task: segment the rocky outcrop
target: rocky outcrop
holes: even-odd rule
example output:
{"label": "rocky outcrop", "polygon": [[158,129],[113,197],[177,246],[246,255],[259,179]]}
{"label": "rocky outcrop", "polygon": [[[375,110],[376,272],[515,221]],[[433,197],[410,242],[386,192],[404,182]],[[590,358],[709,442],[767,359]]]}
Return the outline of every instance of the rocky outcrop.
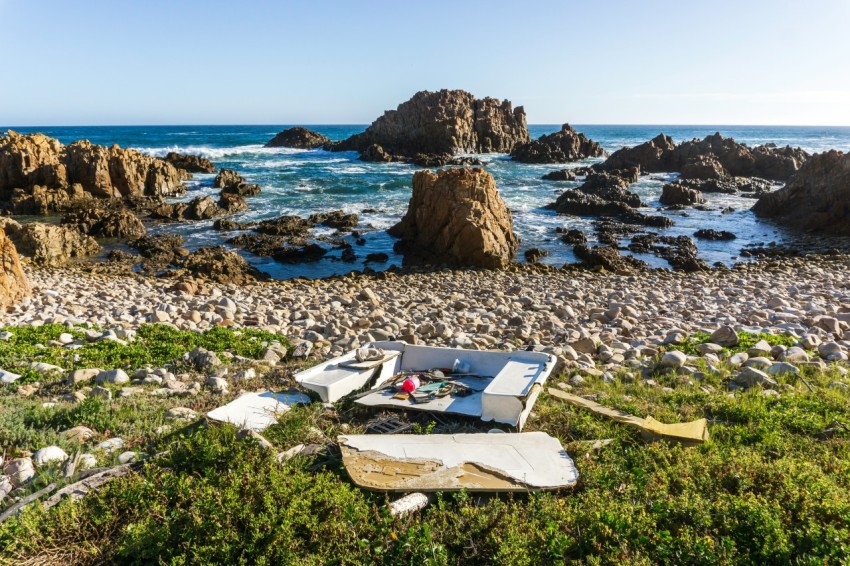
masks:
{"label": "rocky outcrop", "polygon": [[734,233],[727,231],[720,231],[712,229],[701,229],[694,232],[694,237],[705,240],[714,241],[728,241],[736,239],[736,235]]}
{"label": "rocky outcrop", "polygon": [[560,131],[547,135],[543,135],[539,139],[518,145],[510,152],[513,160],[526,163],[563,163],[593,157],[602,157],[608,154],[599,144],[588,138],[582,133],[578,133],[568,124],[563,124]]}
{"label": "rocky outcrop", "polygon": [[9,130],[6,135],[0,137],[0,201],[24,200],[38,191],[42,203],[47,195],[53,195],[52,200],[63,201],[67,198],[53,193],[59,192],[84,194],[99,198],[146,195],[171,195],[180,193],[183,189],[180,172],[171,164],[163,160],[148,156],[131,149],[123,149],[115,145],[108,147],[95,145],[83,140],[64,146],[59,141],[41,134],[21,135]]}
{"label": "rocky outcrop", "polygon": [[222,188],[222,194],[228,193],[243,196],[254,196],[261,193],[259,185],[247,183],[245,179],[238,173],[231,169],[222,169],[217,175],[214,180],[214,188]]}
{"label": "rocky outcrop", "polygon": [[71,226],[83,233],[93,237],[104,238],[115,238],[136,239],[144,237],[147,231],[141,220],[128,209],[107,209],[96,207],[80,208],[62,218],[62,224]]}
{"label": "rocky outcrop", "polygon": [[585,266],[593,268],[601,268],[607,271],[619,274],[629,274],[641,271],[648,268],[647,264],[635,258],[628,256],[622,256],[615,246],[599,246],[591,247],[585,244],[577,244],[573,249],[576,256]]}
{"label": "rocky outcrop", "polygon": [[172,204],[164,203],[155,210],[153,215],[159,218],[177,221],[198,221],[215,219],[221,216],[242,212],[248,209],[248,203],[238,194],[221,192],[220,199],[216,201],[210,196],[200,196],[186,202]]}
{"label": "rocky outcrop", "polygon": [[209,160],[200,156],[194,155],[181,154],[176,152],[169,152],[164,159],[178,169],[183,170],[189,173],[214,173],[216,169],[215,165]]}
{"label": "rocky outcrop", "polygon": [[783,181],[788,179],[810,156],[799,148],[779,148],[772,144],[768,144],[752,148],[716,133],[701,140],[696,139],[676,145],[670,137],[662,134],[649,141],[630,148],[624,148],[613,153],[600,167],[607,170],[635,166],[646,172],[681,172],[685,179],[720,179],[730,177],[759,177],[771,180]]}
{"label": "rocky outcrop", "polygon": [[698,249],[692,240],[686,236],[664,236],[653,233],[635,235],[627,248],[631,251],[637,253],[651,253],[667,260],[674,270],[691,272],[707,270],[708,266],[698,256]]}
{"label": "rocky outcrop", "polygon": [[812,156],[789,181],[785,186],[777,191],[762,196],[753,208],[758,216],[774,218],[780,223],[793,228],[842,235],[850,235],[850,154],[834,150]]}
{"label": "rocky outcrop", "polygon": [[349,231],[356,227],[359,221],[359,216],[355,213],[346,213],[341,210],[314,214],[309,217],[309,222],[322,225],[342,231]]}
{"label": "rocky outcrop", "polygon": [[678,183],[668,183],[663,186],[660,201],[662,204],[670,206],[677,205],[688,205],[703,204],[705,201],[702,194],[699,190],[693,189]]}
{"label": "rocky outcrop", "polygon": [[45,266],[60,266],[72,258],[78,258],[97,254],[101,248],[93,238],[82,233],[77,229],[66,226],[59,226],[40,223],[31,223],[22,226],[19,230],[9,234],[19,253],[30,258],[34,263]]}
{"label": "rocky outcrop", "polygon": [[269,275],[255,268],[236,252],[226,250],[220,246],[210,248],[202,248],[186,257],[182,267],[192,275],[220,283],[239,285],[245,285],[256,281],[269,279]]}
{"label": "rocky outcrop", "polygon": [[654,172],[677,171],[672,164],[672,153],[676,147],[671,137],[660,134],[651,140],[629,148],[623,148],[611,154],[601,167],[606,170],[636,167],[645,172]]}
{"label": "rocky outcrop", "polygon": [[330,139],[323,135],[311,130],[301,127],[296,126],[282,131],[264,145],[269,148],[280,147],[303,149],[315,149],[330,143]]}
{"label": "rocky outcrop", "polygon": [[31,293],[30,285],[22,269],[17,251],[13,243],[2,229],[0,229],[0,309],[4,309],[20,301]]}
{"label": "rocky outcrop", "polygon": [[553,171],[542,176],[542,180],[559,181],[575,181],[577,177],[575,170],[571,169],[563,169],[561,170]]}
{"label": "rocky outcrop", "polygon": [[510,152],[517,144],[529,141],[525,112],[522,107],[512,108],[511,102],[489,98],[477,99],[470,93],[460,90],[444,90],[436,92],[421,91],[394,110],[389,110],[376,120],[363,132],[336,144],[326,145],[328,149],[336,151],[365,151],[371,144],[377,144],[388,154],[411,157],[418,154]]}
{"label": "rocky outcrop", "polygon": [[498,192],[492,175],[480,168],[455,168],[434,172],[427,170],[415,172],[413,179],[413,193],[406,213],[400,222],[389,230],[390,234],[400,239],[397,249],[403,253],[405,263],[424,263],[502,268],[508,267],[517,251],[519,242],[513,231],[511,214]]}

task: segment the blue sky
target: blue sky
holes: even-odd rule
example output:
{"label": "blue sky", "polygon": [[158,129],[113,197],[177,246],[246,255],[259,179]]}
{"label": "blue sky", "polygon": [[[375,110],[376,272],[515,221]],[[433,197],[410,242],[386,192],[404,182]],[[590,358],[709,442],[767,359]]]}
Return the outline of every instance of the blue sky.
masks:
{"label": "blue sky", "polygon": [[850,125],[850,0],[764,1],[541,1],[505,2],[498,0],[293,1],[139,0],[0,0],[0,26],[4,51],[0,88],[0,125],[367,123],[422,89],[463,88],[479,96],[506,98],[525,106],[530,123]]}

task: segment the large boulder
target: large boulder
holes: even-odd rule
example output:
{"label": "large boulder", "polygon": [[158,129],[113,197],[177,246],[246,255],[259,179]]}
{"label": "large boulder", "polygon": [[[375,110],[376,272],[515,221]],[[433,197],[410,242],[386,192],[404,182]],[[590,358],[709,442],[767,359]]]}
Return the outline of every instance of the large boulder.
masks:
{"label": "large boulder", "polygon": [[387,111],[370,125],[363,133],[357,134],[339,143],[326,145],[329,149],[337,151],[363,151],[373,144],[379,144],[386,153],[410,157],[419,154],[510,152],[517,144],[529,141],[525,112],[522,107],[512,108],[511,102],[490,98],[477,99],[471,94],[462,90],[443,90],[437,92],[421,91],[395,109]]}
{"label": "large boulder", "polygon": [[405,254],[405,263],[427,263],[495,268],[506,268],[510,263],[518,250],[519,241],[513,231],[512,216],[499,194],[493,176],[481,168],[455,168],[434,172],[427,170],[415,172],[413,179],[413,192],[406,214],[399,223],[390,229],[389,233],[401,239],[399,249]]}
{"label": "large boulder", "polygon": [[62,224],[73,226],[83,233],[93,237],[106,238],[117,238],[136,239],[144,237],[147,231],[141,220],[134,214],[125,208],[113,209],[108,209],[96,207],[87,207],[71,212],[62,219]]}
{"label": "large boulder", "polygon": [[330,143],[330,139],[323,135],[311,130],[301,127],[293,127],[280,132],[271,140],[265,144],[265,147],[282,147],[302,149],[315,149],[324,145]]}
{"label": "large boulder", "polygon": [[663,186],[660,202],[665,205],[686,205],[703,204],[705,201],[700,191],[679,183],[668,183]]}
{"label": "large boulder", "polygon": [[215,165],[209,160],[200,156],[194,155],[181,154],[176,152],[169,152],[164,159],[178,169],[183,170],[189,173],[214,173],[216,169]]}
{"label": "large boulder", "polygon": [[67,191],[77,183],[83,192],[95,197],[150,196],[178,194],[184,190],[181,173],[171,164],[166,161],[152,157],[131,149],[123,149],[115,145],[108,147],[96,145],[84,140],[64,146],[59,141],[41,134],[21,135],[10,130],[0,138],[0,200],[10,201],[14,191],[18,190],[25,195],[32,194],[35,187]]}
{"label": "large boulder", "polygon": [[526,163],[563,163],[593,157],[607,156],[607,152],[598,144],[581,133],[576,132],[569,124],[563,124],[560,131],[547,135],[543,135],[539,139],[516,146],[511,153],[511,159]]}
{"label": "large boulder", "polygon": [[269,278],[267,274],[255,268],[236,252],[227,250],[221,247],[213,247],[211,248],[201,248],[194,252],[186,258],[183,264],[183,268],[193,275],[221,283],[243,285],[259,280],[265,280]]}
{"label": "large boulder", "polygon": [[222,194],[228,193],[243,196],[255,196],[261,192],[259,185],[247,183],[245,179],[237,172],[231,169],[221,169],[214,179],[214,188],[222,188]]}
{"label": "large boulder", "polygon": [[0,228],[0,309],[15,304],[30,294],[31,290],[29,283],[22,269],[17,251],[13,243]]}
{"label": "large boulder", "polygon": [[98,253],[101,248],[94,239],[69,226],[60,226],[41,223],[30,223],[23,226],[18,230],[10,235],[19,253],[31,258],[34,263],[46,266],[55,266],[62,265],[70,259],[93,255]]}
{"label": "large boulder", "polygon": [[778,222],[796,229],[809,230],[842,235],[850,235],[850,154],[834,150],[812,156],[789,181],[782,189],[762,196],[753,208],[754,212],[759,216],[776,218]]}

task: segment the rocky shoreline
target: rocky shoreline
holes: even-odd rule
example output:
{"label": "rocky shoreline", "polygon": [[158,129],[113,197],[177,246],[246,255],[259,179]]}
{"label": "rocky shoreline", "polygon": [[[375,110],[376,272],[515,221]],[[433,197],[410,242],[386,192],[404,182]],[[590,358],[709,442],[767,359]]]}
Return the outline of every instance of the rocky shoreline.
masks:
{"label": "rocky shoreline", "polygon": [[[217,326],[256,327],[288,336],[295,342],[309,341],[318,355],[333,355],[373,340],[398,339],[422,343],[478,349],[511,349],[528,347],[557,354],[570,366],[591,368],[614,361],[621,364],[635,354],[638,360],[663,344],[675,344],[694,332],[726,325],[769,333],[814,334],[828,340],[826,327],[832,330],[834,340],[850,334],[850,283],[846,278],[850,257],[839,255],[767,260],[707,272],[685,273],[661,270],[625,275],[541,266],[516,266],[501,271],[412,269],[368,275],[350,275],[324,280],[268,281],[241,285],[88,273],[79,267],[39,268],[24,264],[34,294],[0,315],[0,326],[47,323],[90,324],[106,329],[132,329],[151,322],[168,323],[181,329],[201,330]],[[621,357],[601,359],[611,352]]]}

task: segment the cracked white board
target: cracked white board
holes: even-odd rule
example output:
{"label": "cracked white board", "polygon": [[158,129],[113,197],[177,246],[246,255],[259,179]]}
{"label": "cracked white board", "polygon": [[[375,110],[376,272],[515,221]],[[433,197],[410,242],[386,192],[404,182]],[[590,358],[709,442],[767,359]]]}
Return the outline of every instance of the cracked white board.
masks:
{"label": "cracked white board", "polygon": [[248,428],[259,432],[277,422],[278,416],[290,410],[291,406],[297,404],[309,404],[312,400],[304,393],[286,393],[258,392],[244,394],[231,402],[207,413],[207,417],[213,421],[230,423],[240,428]]}
{"label": "cracked white board", "polygon": [[464,489],[470,491],[491,492],[553,490],[575,486],[578,479],[578,472],[571,458],[556,439],[543,432],[510,434],[396,435],[351,435],[338,437],[344,464],[353,482],[362,488],[379,491],[456,491]]}

